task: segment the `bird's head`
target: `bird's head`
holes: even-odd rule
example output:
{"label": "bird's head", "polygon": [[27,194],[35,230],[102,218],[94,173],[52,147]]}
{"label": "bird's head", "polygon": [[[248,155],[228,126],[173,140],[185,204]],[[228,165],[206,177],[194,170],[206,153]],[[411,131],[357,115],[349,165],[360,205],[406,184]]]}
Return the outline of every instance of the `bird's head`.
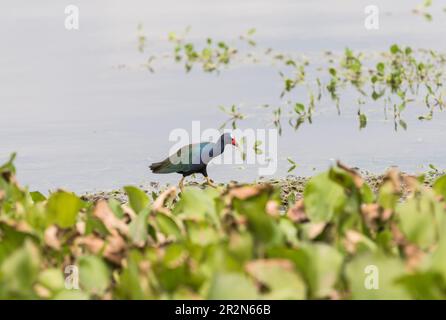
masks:
{"label": "bird's head", "polygon": [[231,144],[232,145],[238,147],[238,145],[235,139],[235,138],[232,133],[224,133],[221,137],[222,142],[223,140],[223,145]]}

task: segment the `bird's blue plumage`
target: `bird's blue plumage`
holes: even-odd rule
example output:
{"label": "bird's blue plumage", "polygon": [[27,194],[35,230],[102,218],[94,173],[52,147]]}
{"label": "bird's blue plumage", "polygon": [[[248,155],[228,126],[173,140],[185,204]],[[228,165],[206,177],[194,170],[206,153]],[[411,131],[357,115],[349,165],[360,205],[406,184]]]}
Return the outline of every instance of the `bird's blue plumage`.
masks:
{"label": "bird's blue plumage", "polygon": [[186,176],[195,173],[202,173],[206,176],[207,175],[206,168],[208,163],[215,157],[219,155],[224,151],[224,147],[227,143],[227,139],[225,139],[223,135],[217,143],[208,142],[204,142],[188,145],[181,148],[175,153],[171,155],[166,159],[160,162],[152,164],[150,167],[154,173],[174,173],[174,172],[182,174]]}

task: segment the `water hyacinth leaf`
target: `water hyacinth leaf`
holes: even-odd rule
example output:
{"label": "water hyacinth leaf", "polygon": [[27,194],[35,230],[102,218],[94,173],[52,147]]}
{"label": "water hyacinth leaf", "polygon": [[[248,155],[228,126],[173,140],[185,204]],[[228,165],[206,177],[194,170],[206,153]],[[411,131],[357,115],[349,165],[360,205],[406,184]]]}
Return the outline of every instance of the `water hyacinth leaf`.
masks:
{"label": "water hyacinth leaf", "polygon": [[440,274],[436,272],[429,272],[419,272],[412,274],[403,276],[398,279],[397,283],[402,285],[410,294],[412,299],[421,300],[444,300],[446,297],[446,295],[443,289],[445,284],[444,280]]}
{"label": "water hyacinth leaf", "polygon": [[208,293],[207,299],[214,300],[242,300],[257,299],[258,297],[257,291],[255,286],[253,282],[248,278],[244,275],[239,273],[217,273],[212,279]]}
{"label": "water hyacinth leaf", "polygon": [[219,193],[213,188],[207,188],[204,190],[197,188],[189,187],[191,188],[185,188],[180,200],[174,208],[173,213],[176,215],[181,213],[181,217],[182,216],[189,218],[193,218],[199,220],[210,218],[213,222],[218,224],[219,220],[217,214],[215,206],[215,200],[219,197]]}
{"label": "water hyacinth leaf", "polygon": [[149,213],[149,209],[145,209],[140,212],[134,220],[133,219],[129,226],[129,231],[130,237],[132,240],[132,242],[139,246],[143,246],[146,241],[147,241],[148,237],[148,223],[147,218]]}
{"label": "water hyacinth leaf", "polygon": [[135,212],[135,213],[139,213],[140,212],[144,209],[148,207],[149,203],[150,203],[149,198],[145,192],[136,187],[132,186],[125,186],[124,189],[128,197],[130,206]]}
{"label": "water hyacinth leaf", "polygon": [[446,175],[440,177],[434,182],[433,187],[434,191],[438,194],[442,196],[443,196],[444,199],[446,199]]}
{"label": "water hyacinth leaf", "polygon": [[141,274],[140,271],[139,266],[142,260],[142,257],[140,253],[136,251],[131,251],[128,258],[126,267],[123,269],[119,275],[115,289],[115,294],[117,298],[122,299],[140,300],[153,298],[150,286],[147,280],[147,274]]}
{"label": "water hyacinth leaf", "polygon": [[87,292],[94,295],[102,295],[109,286],[110,284],[110,272],[107,266],[103,260],[99,257],[95,256],[83,256],[78,260],[79,270],[79,278],[80,286]]}
{"label": "water hyacinth leaf", "polygon": [[266,205],[269,199],[268,193],[264,192],[259,195],[242,200],[240,199],[234,199],[233,203],[235,210],[246,217],[248,221],[248,229],[254,233],[254,235],[257,239],[270,245],[280,243],[283,239],[283,235],[280,230],[273,217],[272,217],[266,213]]}
{"label": "water hyacinth leaf", "polygon": [[256,260],[248,263],[246,267],[247,272],[257,281],[261,283],[267,287],[268,291],[266,294],[263,294],[263,298],[268,299],[295,299],[300,300],[305,298],[306,294],[306,286],[300,275],[294,270],[294,265],[288,260],[271,260]]}
{"label": "water hyacinth leaf", "polygon": [[56,268],[53,268],[44,270],[39,274],[38,279],[38,283],[40,284],[49,290],[53,293],[56,293],[63,290],[65,287],[65,281],[64,276],[61,270]]}
{"label": "water hyacinth leaf", "polygon": [[378,192],[378,197],[377,201],[383,208],[387,209],[394,210],[396,205],[397,204],[400,197],[399,192],[391,181],[387,181],[383,183]]}
{"label": "water hyacinth leaf", "polygon": [[0,270],[0,298],[3,299],[13,298],[18,299],[26,299],[35,298],[34,293],[30,290],[37,279],[41,258],[39,250],[35,244],[31,240],[26,240],[23,245],[16,250],[4,260],[1,261]]}
{"label": "water hyacinth leaf", "polygon": [[435,271],[441,274],[445,283],[446,281],[446,267],[445,269],[446,263],[446,220],[443,216],[443,220],[441,221],[440,237],[438,244],[435,250],[430,257],[429,262],[431,270]]}
{"label": "water hyacinth leaf", "polygon": [[154,268],[155,274],[161,286],[168,292],[172,292],[182,285],[187,285],[193,278],[187,268],[187,259],[189,254],[185,246],[181,243],[174,243],[167,246],[165,249],[163,258],[161,264],[155,264]]}
{"label": "water hyacinth leaf", "polygon": [[88,294],[87,294],[81,290],[64,290],[60,292],[54,297],[54,300],[88,300],[89,298]]}
{"label": "water hyacinth leaf", "polygon": [[159,231],[167,236],[173,236],[177,239],[183,238],[182,237],[182,233],[180,225],[180,221],[179,221],[173,216],[171,216],[165,213],[160,212],[156,212],[155,217],[156,223],[158,227],[158,231]]}
{"label": "water hyacinth leaf", "polygon": [[254,241],[252,235],[247,232],[238,233],[234,232],[229,236],[228,250],[236,259],[242,263],[251,259],[252,259],[254,252],[253,253],[254,245]]}
{"label": "water hyacinth leaf", "polygon": [[332,291],[339,277],[343,258],[341,254],[334,248],[322,243],[309,243],[307,244],[303,244],[298,250],[294,250],[283,248],[276,248],[269,250],[268,255],[272,258],[281,258],[288,259],[294,263],[296,267],[307,283],[310,297],[315,298],[327,298]]}
{"label": "water hyacinth leaf", "polygon": [[316,222],[323,222],[330,221],[345,201],[345,196],[342,188],[336,183],[331,180],[328,173],[323,173],[312,178],[306,185],[304,191],[304,199],[305,211],[311,221]]}
{"label": "water hyacinth leaf", "polygon": [[399,225],[403,233],[409,241],[418,245],[422,248],[425,248],[429,246],[435,241],[436,235],[436,225],[434,212],[432,210],[434,205],[427,196],[421,196],[423,197],[409,199],[407,202],[397,205],[396,210],[399,217]]}
{"label": "water hyacinth leaf", "polygon": [[124,216],[124,211],[122,208],[120,203],[116,199],[110,198],[108,201],[108,205],[117,218],[122,219]]}
{"label": "water hyacinth leaf", "polygon": [[47,213],[48,217],[47,219],[49,224],[54,223],[63,228],[68,228],[73,226],[76,222],[77,217],[78,213],[84,205],[82,201],[74,194],[69,192],[63,191],[58,191],[50,195],[47,204]]}
{"label": "water hyacinth leaf", "polygon": [[410,299],[409,295],[402,285],[398,280],[405,274],[405,267],[402,261],[396,257],[389,257],[379,252],[374,254],[370,253],[366,253],[356,256],[346,265],[346,275],[350,288],[352,299],[363,299],[368,300],[383,299],[387,300],[400,299]]}
{"label": "water hyacinth leaf", "polygon": [[0,222],[0,262],[4,260],[12,253],[18,248],[22,246],[26,240],[30,238],[29,234],[21,232],[6,224]]}
{"label": "water hyacinth leaf", "polygon": [[189,240],[191,243],[202,246],[206,246],[206,245],[218,242],[220,238],[219,237],[217,231],[210,224],[204,221],[185,220],[185,224]]}
{"label": "water hyacinth leaf", "polygon": [[[330,294],[338,278],[343,258],[337,250],[325,244],[313,244],[301,247],[305,257],[302,259],[295,260],[296,265],[303,273],[308,280],[312,295],[315,297],[325,297]],[[305,260],[309,262],[309,264],[305,264]]]}

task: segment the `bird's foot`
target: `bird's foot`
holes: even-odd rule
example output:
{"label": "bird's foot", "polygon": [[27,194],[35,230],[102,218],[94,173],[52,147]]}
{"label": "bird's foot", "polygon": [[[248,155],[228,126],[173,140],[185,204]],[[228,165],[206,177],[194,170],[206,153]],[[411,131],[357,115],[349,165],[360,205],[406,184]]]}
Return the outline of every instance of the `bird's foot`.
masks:
{"label": "bird's foot", "polygon": [[216,188],[217,188],[217,185],[208,177],[206,177],[206,183],[210,186]]}
{"label": "bird's foot", "polygon": [[184,181],[184,177],[182,178],[181,179],[179,183],[179,187],[182,194],[184,190],[184,184],[183,183]]}

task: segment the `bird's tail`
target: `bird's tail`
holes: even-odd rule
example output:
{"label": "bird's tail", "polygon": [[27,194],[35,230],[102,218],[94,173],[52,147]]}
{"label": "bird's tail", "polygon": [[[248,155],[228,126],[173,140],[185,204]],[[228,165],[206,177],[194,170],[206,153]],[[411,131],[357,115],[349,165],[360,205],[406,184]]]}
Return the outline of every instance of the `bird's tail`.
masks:
{"label": "bird's tail", "polygon": [[170,159],[167,159],[160,162],[152,163],[149,167],[153,173],[169,173],[174,172],[170,161],[168,160]]}

